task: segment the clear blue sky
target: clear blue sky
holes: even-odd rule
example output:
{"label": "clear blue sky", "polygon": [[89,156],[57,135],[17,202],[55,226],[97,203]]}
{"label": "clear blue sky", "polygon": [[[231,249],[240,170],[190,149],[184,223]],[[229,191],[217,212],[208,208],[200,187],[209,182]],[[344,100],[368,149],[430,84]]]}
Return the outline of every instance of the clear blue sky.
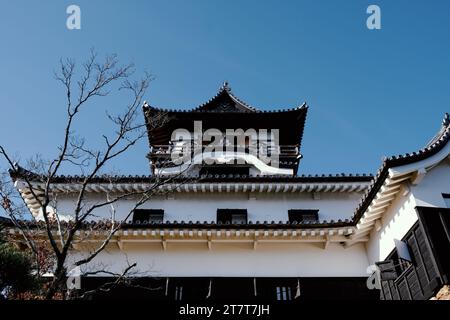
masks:
{"label": "clear blue sky", "polygon": [[[0,12],[0,119],[0,141],[14,154],[25,160],[37,152],[48,158],[56,153],[56,145],[61,143],[64,111],[64,92],[52,76],[60,57],[73,57],[79,62],[88,56],[90,47],[95,47],[100,54],[117,53],[122,62],[133,61],[139,71],[149,70],[155,77],[145,99],[153,105],[184,108],[193,107],[209,99],[224,80],[228,80],[235,94],[252,105],[265,109],[294,107],[305,101],[310,105],[301,152],[305,155],[298,173],[374,173],[381,163],[382,156],[414,151],[425,144],[437,131],[444,113],[450,110],[450,1],[313,0],[309,1],[204,0],[188,1],[1,1]],[[118,112],[123,106],[121,98],[95,101],[76,124],[77,132],[87,137],[96,146],[100,134],[110,130],[103,111]],[[149,170],[145,155],[149,149],[144,139],[133,151],[114,163],[114,168],[125,174],[147,174]],[[366,28],[366,9],[369,4],[378,4],[382,11],[382,29],[374,32]],[[66,7],[71,4],[80,5],[82,14],[82,30],[67,30],[66,25]]]}

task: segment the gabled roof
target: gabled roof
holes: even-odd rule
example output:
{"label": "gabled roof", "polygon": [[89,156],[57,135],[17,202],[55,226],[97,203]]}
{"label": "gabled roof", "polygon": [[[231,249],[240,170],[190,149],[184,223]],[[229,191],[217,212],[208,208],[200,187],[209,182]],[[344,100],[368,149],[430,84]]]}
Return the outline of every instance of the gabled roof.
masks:
{"label": "gabled roof", "polygon": [[[290,156],[280,157],[280,168],[291,169],[296,173],[301,156],[300,151],[308,107],[305,103],[295,108],[272,110],[261,110],[251,106],[235,96],[226,81],[220,88],[217,94],[208,101],[194,108],[188,109],[165,109],[151,106],[145,101],[143,108],[150,149],[148,157],[151,162],[151,171],[160,166],[159,159],[167,160],[160,157],[160,148],[170,145],[173,131],[180,128],[193,132],[195,123],[201,121],[203,130],[214,128],[224,132],[229,129],[256,130],[271,130],[275,129],[279,130],[279,144],[283,146],[290,146],[296,148],[299,158]],[[159,153],[152,153],[155,146]]]}
{"label": "gabled roof", "polygon": [[188,109],[178,109],[162,108],[149,105],[146,101],[144,104],[144,111],[147,110],[170,112],[182,112],[205,113],[272,113],[287,112],[305,109],[307,108],[306,102],[294,108],[277,110],[261,110],[248,104],[233,94],[228,82],[224,82],[215,96],[204,103],[196,107]]}
{"label": "gabled roof", "polygon": [[224,82],[215,96],[208,101],[200,105],[192,110],[190,111],[215,112],[257,112],[258,110],[238,98],[232,93],[231,89],[228,84],[228,82]]}
{"label": "gabled roof", "polygon": [[428,158],[442,150],[450,139],[450,117],[449,113],[445,113],[440,130],[434,138],[423,148],[415,152],[398,155],[385,158],[381,167],[378,171],[372,183],[364,195],[355,211],[353,219],[357,223],[369,207],[389,175],[389,169],[417,162]]}

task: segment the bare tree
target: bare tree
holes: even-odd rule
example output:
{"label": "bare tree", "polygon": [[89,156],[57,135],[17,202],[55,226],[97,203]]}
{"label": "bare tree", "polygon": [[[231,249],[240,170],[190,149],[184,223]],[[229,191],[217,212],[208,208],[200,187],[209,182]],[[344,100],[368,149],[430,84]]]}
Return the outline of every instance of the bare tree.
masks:
{"label": "bare tree", "polygon": [[[51,299],[59,292],[66,292],[67,262],[75,241],[83,241],[78,235],[80,230],[86,227],[87,222],[95,217],[96,210],[114,205],[120,200],[131,197],[136,200],[133,206],[119,221],[113,213],[103,227],[107,232],[100,244],[86,256],[74,262],[75,266],[87,265],[103,251],[117,232],[131,216],[134,210],[146,202],[153,196],[160,193],[162,185],[180,180],[176,175],[171,178],[153,177],[152,182],[143,190],[113,194],[107,194],[104,201],[93,203],[87,201],[87,188],[112,160],[124,154],[146,134],[145,125],[138,122],[137,115],[143,101],[143,97],[152,79],[147,73],[138,81],[130,80],[135,71],[132,64],[120,65],[115,55],[107,56],[104,60],[100,59],[95,52],[91,50],[91,55],[81,66],[80,76],[76,77],[76,64],[72,59],[61,60],[59,71],[55,73],[55,77],[64,87],[66,99],[66,120],[62,141],[56,157],[49,161],[36,160],[29,163],[28,167],[35,170],[26,171],[16,164],[1,144],[0,153],[8,167],[11,177],[20,177],[25,189],[36,203],[43,220],[39,223],[24,222],[22,216],[30,208],[23,202],[19,206],[17,199],[13,199],[13,191],[7,188],[5,177],[0,185],[0,200],[3,208],[21,234],[22,240],[35,256],[38,266],[43,264],[41,260],[44,248],[49,251],[44,254],[50,258],[53,277],[45,293],[45,298]],[[104,147],[98,150],[88,147],[85,139],[75,135],[75,121],[93,98],[107,96],[114,87],[131,93],[131,100],[124,108],[122,113],[117,115],[106,114],[115,127],[113,135],[102,135]],[[53,210],[57,205],[57,196],[53,187],[64,165],[75,166],[81,170],[82,175],[76,183],[76,201],[69,222],[63,222],[57,210]],[[123,274],[117,275],[117,282],[125,276],[136,264],[129,264]],[[152,126],[161,125],[168,118],[160,117]]]}

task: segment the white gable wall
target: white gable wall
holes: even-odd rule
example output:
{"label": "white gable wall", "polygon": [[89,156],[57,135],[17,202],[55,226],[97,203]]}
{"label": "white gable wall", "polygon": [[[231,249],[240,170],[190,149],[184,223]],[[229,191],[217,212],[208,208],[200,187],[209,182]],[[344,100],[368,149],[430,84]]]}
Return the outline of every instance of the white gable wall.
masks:
{"label": "white gable wall", "polygon": [[416,200],[417,206],[446,207],[447,207],[446,203],[442,195],[442,193],[450,194],[450,159],[448,158],[441,162],[435,167],[428,171],[422,180],[419,184],[415,186],[410,186]]}
{"label": "white gable wall", "polygon": [[[416,185],[408,183],[383,215],[381,221],[382,227],[380,231],[372,230],[369,241],[366,245],[368,256],[370,263],[384,260],[395,247],[394,239],[401,240],[418,219],[415,206],[447,207],[446,203],[441,193],[450,193],[450,162],[447,158],[428,171],[420,182]],[[405,195],[406,188],[409,188],[409,192]],[[416,164],[420,168],[420,162]]]}

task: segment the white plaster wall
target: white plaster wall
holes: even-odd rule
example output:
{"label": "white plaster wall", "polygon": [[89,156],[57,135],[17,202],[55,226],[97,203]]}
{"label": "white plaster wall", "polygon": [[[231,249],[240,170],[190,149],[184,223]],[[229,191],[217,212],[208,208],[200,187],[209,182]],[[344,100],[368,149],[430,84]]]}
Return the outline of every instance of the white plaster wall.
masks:
{"label": "white plaster wall", "polygon": [[367,253],[370,264],[375,262],[384,260],[395,247],[394,239],[401,240],[406,233],[414,224],[418,218],[415,209],[416,204],[414,196],[411,192],[404,197],[401,192],[399,194],[385,213],[381,219],[382,227],[379,231],[373,230],[370,234],[370,238],[366,245]]}
{"label": "white plaster wall", "polygon": [[439,163],[439,165],[429,170],[419,184],[415,186],[411,186],[411,190],[414,195],[416,199],[417,206],[446,207],[447,207],[446,203],[442,195],[442,193],[450,194],[450,160],[449,158]]}
{"label": "white plaster wall", "polygon": [[384,260],[391,251],[395,248],[394,239],[401,240],[418,219],[415,209],[416,206],[447,207],[444,199],[441,193],[450,193],[450,162],[447,158],[428,171],[422,180],[416,185],[409,184],[410,192],[404,197],[401,191],[395,200],[384,214],[382,218],[382,229],[378,232],[374,230],[371,233],[369,242],[366,244],[369,260],[372,263],[378,261]]}
{"label": "white plaster wall", "polygon": [[[229,209],[248,209],[248,220],[253,222],[260,221],[288,221],[288,209],[319,209],[319,219],[326,220],[350,219],[358,201],[361,197],[361,193],[320,193],[320,199],[316,201],[311,193],[257,193],[250,195],[242,192],[218,193],[176,193],[172,194],[173,199],[157,198],[152,199],[140,208],[165,209],[164,220],[169,221],[216,221],[216,213],[218,208]],[[58,201],[58,212],[65,214],[72,213],[75,200],[71,195],[60,195]],[[121,201],[114,205],[117,219],[122,218],[133,206],[135,202],[131,199]],[[111,213],[111,207],[108,206],[95,211],[96,219],[109,218]],[[106,200],[105,196],[97,194],[89,194],[89,200],[91,204]]]}
{"label": "white plaster wall", "polygon": [[366,271],[368,262],[363,244],[355,245],[349,248],[345,248],[338,244],[330,244],[325,251],[321,244],[260,244],[254,251],[249,244],[213,244],[212,250],[208,250],[203,242],[196,245],[188,244],[168,244],[167,250],[161,250],[161,244],[154,244],[126,245],[123,252],[115,248],[103,252],[91,263],[90,270],[105,268],[111,271],[119,273],[125,269],[128,261],[130,264],[136,262],[138,271],[143,275],[158,277],[186,277],[205,276],[244,277],[346,277],[367,276]]}
{"label": "white plaster wall", "polygon": [[[323,249],[323,243],[259,243],[255,251],[252,243],[212,243],[212,250],[208,250],[206,243],[173,243],[167,242],[167,250],[162,250],[160,243],[125,243],[120,251],[114,242],[108,249],[95,258],[93,268],[99,265],[106,266],[112,271],[121,272],[126,266],[127,260],[131,263],[136,262],[140,271],[149,272],[151,276],[178,276],[182,277],[195,276],[265,277],[333,277],[341,276],[345,277],[366,276],[368,261],[364,245],[360,244],[347,248],[335,243],[330,244],[327,249]],[[314,200],[312,193],[257,193],[251,194],[239,192],[240,193],[173,193],[174,199],[156,198],[145,204],[143,208],[165,209],[165,220],[175,221],[215,221],[217,208],[248,208],[248,219],[252,221],[288,221],[288,209],[319,209],[319,219],[334,220],[350,218],[361,195],[360,193],[320,193],[320,199]],[[71,212],[74,201],[73,197],[67,195],[63,198],[60,196],[58,206],[59,212]],[[119,218],[131,209],[135,201],[130,199],[121,201],[114,207]],[[96,212],[97,218],[109,217],[110,208],[106,207]],[[99,194],[91,194],[91,203],[103,200]]]}

